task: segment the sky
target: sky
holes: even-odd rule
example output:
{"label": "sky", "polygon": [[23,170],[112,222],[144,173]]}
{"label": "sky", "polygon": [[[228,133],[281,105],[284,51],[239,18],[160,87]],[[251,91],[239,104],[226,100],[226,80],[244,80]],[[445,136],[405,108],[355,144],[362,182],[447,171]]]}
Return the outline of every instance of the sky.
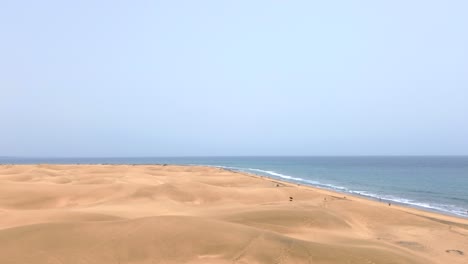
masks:
{"label": "sky", "polygon": [[197,156],[276,155],[468,155],[468,1],[441,0],[385,1],[366,0],[320,1],[303,0],[281,1],[221,1],[217,0],[181,1],[143,1],[90,0],[70,1],[0,0],[0,156],[64,157]]}

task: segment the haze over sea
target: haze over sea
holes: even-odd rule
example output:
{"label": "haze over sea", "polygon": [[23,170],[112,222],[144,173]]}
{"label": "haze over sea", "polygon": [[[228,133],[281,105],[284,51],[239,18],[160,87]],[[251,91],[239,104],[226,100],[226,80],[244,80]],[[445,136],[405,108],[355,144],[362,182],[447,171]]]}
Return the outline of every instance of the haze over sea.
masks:
{"label": "haze over sea", "polygon": [[384,202],[397,203],[432,211],[464,217],[468,217],[468,156],[348,156],[334,157],[330,156],[296,157],[286,157],[153,157],[131,158],[18,158],[6,157],[0,158],[0,164],[36,164],[40,163],[65,164],[171,164],[219,166],[223,168],[266,176],[276,179],[328,189],[344,193],[359,195],[373,199],[380,199]]}

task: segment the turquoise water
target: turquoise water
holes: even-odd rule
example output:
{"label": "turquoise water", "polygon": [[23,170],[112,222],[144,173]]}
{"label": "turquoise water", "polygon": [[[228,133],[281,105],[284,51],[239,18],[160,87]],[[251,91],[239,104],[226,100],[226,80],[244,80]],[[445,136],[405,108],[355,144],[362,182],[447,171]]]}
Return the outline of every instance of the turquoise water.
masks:
{"label": "turquoise water", "polygon": [[427,210],[460,216],[468,218],[468,157],[464,156],[452,157],[438,157],[432,156],[430,157],[198,157],[160,158],[75,158],[59,159],[49,158],[45,159],[23,158],[0,158],[0,163],[16,164],[49,163],[63,164],[68,163],[78,163],[95,164],[99,163],[120,164],[181,164],[217,166],[239,171],[248,172],[297,183],[305,184],[350,194],[361,195],[365,197],[403,204]]}

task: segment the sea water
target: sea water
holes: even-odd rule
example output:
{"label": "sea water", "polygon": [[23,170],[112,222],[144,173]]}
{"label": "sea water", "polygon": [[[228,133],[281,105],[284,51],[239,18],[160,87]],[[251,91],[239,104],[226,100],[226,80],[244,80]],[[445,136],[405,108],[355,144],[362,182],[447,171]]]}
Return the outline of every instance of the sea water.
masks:
{"label": "sea water", "polygon": [[399,156],[384,157],[380,156],[358,157],[214,157],[128,158],[0,158],[0,163],[7,164],[29,164],[42,163],[65,164],[166,164],[201,165],[215,166],[233,170],[257,174],[273,178],[361,196],[373,199],[402,204],[432,211],[464,217],[468,217],[468,156],[411,156],[407,157]]}

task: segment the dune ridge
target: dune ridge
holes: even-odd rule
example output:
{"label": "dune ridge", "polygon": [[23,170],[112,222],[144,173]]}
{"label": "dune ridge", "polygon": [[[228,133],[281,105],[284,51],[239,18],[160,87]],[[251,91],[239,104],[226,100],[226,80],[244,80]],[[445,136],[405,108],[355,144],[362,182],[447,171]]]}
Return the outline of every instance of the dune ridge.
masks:
{"label": "dune ridge", "polygon": [[163,165],[0,165],[0,263],[215,263],[452,263],[468,263],[468,220],[376,202],[332,192],[213,167]]}

